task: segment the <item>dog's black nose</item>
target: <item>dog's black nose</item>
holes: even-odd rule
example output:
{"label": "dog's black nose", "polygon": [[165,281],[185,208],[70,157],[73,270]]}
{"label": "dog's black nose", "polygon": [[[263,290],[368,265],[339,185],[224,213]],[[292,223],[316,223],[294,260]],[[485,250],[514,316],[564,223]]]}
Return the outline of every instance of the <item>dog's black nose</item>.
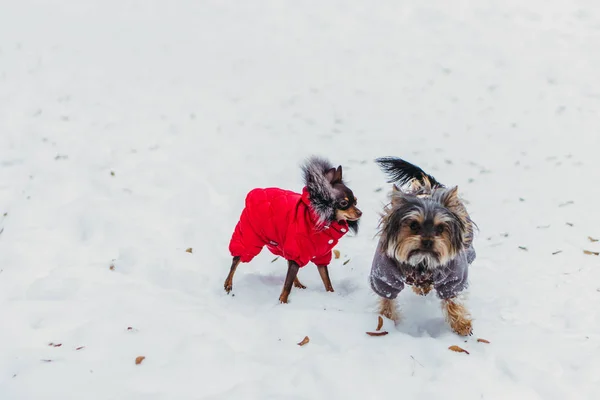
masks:
{"label": "dog's black nose", "polygon": [[433,241],[429,239],[423,239],[421,243],[423,248],[428,250],[432,249],[433,245]]}

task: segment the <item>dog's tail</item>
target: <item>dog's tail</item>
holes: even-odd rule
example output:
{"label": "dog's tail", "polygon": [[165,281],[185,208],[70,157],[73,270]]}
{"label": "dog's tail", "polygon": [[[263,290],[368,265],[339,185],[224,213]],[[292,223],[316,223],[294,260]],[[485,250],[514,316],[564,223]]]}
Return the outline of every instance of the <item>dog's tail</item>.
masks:
{"label": "dog's tail", "polygon": [[389,177],[388,183],[397,183],[401,185],[406,185],[415,179],[425,186],[427,180],[430,183],[432,188],[439,187],[444,187],[444,185],[439,182],[432,176],[423,171],[421,168],[402,159],[395,157],[382,157],[375,160],[380,167]]}

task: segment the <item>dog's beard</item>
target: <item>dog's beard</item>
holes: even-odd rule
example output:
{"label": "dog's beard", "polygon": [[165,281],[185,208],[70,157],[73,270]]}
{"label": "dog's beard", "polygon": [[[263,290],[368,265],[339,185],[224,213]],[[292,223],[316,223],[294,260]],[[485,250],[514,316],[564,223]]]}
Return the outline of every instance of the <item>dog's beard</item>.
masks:
{"label": "dog's beard", "polygon": [[408,257],[407,263],[410,265],[415,267],[421,265],[428,269],[432,269],[436,268],[440,266],[440,264],[436,255],[430,252],[417,252]]}

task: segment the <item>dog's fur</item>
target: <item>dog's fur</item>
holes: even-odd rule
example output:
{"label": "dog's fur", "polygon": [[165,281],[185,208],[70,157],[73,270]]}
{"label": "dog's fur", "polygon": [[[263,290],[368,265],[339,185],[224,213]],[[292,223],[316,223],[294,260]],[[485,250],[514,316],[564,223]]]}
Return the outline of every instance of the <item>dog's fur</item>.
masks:
{"label": "dog's fur", "polygon": [[[352,191],[345,183],[343,179],[343,171],[341,165],[336,168],[327,160],[321,157],[313,156],[306,160],[302,167],[304,182],[310,198],[310,207],[317,221],[315,226],[318,230],[326,228],[334,221],[345,221],[352,232],[357,233],[362,212],[357,208],[357,199]],[[295,261],[288,260],[288,270],[282,292],[279,298],[281,303],[287,303],[292,286],[302,289],[306,288],[298,279],[297,274],[300,267]],[[229,293],[232,289],[232,282],[234,274],[240,262],[240,257],[233,257],[230,272],[224,284],[225,291]],[[318,270],[326,290],[330,292],[334,291],[329,275],[327,266],[319,266]]]}
{"label": "dog's fur", "polygon": [[304,177],[304,181],[310,195],[311,201],[311,205],[318,217],[322,226],[328,222],[345,220],[350,228],[354,233],[358,233],[359,219],[362,213],[356,206],[357,200],[353,193],[346,185],[343,180],[343,173],[341,165],[335,168],[324,158],[313,156],[306,161],[302,167]]}
{"label": "dog's fur", "polygon": [[[404,268],[406,279],[405,283],[413,286],[413,291],[420,295],[427,295],[432,288],[432,277],[436,269],[445,266],[461,252],[472,244],[474,224],[470,218],[463,202],[459,199],[457,187],[447,188],[420,168],[399,158],[386,157],[375,160],[390,177],[389,183],[393,182],[408,186],[404,191],[394,184],[390,195],[391,203],[385,207],[380,221],[381,251]],[[459,303],[455,296],[442,301],[447,321],[455,332],[462,335],[470,335],[472,331],[471,318],[465,306]],[[379,313],[397,322],[400,316],[395,300],[381,297]]]}

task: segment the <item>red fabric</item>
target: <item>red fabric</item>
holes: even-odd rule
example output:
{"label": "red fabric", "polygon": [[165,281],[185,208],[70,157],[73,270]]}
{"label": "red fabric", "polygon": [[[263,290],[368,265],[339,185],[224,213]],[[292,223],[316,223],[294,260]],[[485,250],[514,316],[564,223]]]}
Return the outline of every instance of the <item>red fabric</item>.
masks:
{"label": "red fabric", "polygon": [[308,192],[305,186],[302,194],[277,188],[255,189],[249,192],[246,198],[246,205],[236,226],[230,242],[229,249],[232,256],[240,256],[242,262],[248,262],[261,252],[264,245],[274,254],[296,262],[301,268],[311,261],[318,266],[327,266],[331,260],[333,248],[341,237],[347,233],[348,227],[346,222],[328,222],[322,226],[318,226],[318,220],[310,205]]}

